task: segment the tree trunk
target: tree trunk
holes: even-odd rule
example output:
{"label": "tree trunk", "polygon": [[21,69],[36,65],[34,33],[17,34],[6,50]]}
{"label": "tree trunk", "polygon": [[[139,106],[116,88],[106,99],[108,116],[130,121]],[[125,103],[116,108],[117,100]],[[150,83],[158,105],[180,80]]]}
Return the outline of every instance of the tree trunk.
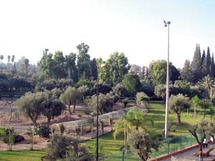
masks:
{"label": "tree trunk", "polygon": [[194,106],[194,115],[195,117],[197,113],[196,110],[196,106]]}
{"label": "tree trunk", "polygon": [[207,157],[211,154],[209,153],[215,149],[215,145],[214,145],[212,146],[211,146],[207,152],[206,151],[205,156],[207,156]]}
{"label": "tree trunk", "polygon": [[75,113],[76,107],[75,109],[76,105],[76,100],[74,103],[73,109],[73,113]]}
{"label": "tree trunk", "polygon": [[143,155],[142,153],[138,153],[139,158],[140,156],[141,161],[147,161],[148,157]]}
{"label": "tree trunk", "polygon": [[127,142],[127,128],[124,128],[124,149],[126,153],[128,149]]}
{"label": "tree trunk", "polygon": [[69,114],[71,115],[72,114],[71,109],[70,105],[71,106],[70,104],[68,107]]}
{"label": "tree trunk", "polygon": [[51,117],[48,117],[47,120],[47,127],[49,128]]}
{"label": "tree trunk", "polygon": [[177,113],[177,125],[181,125],[181,120],[180,113]]}

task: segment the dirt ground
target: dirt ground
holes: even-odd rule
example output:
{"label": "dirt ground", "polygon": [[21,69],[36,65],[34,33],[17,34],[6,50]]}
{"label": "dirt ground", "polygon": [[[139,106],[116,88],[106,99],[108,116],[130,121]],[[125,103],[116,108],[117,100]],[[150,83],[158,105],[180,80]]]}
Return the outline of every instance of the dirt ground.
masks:
{"label": "dirt ground", "polygon": [[[15,103],[13,102],[0,101],[0,127],[5,127],[24,126],[33,126],[32,122],[31,120],[26,118],[20,114],[19,113],[16,108]],[[75,114],[69,115],[68,110],[65,110],[60,116],[56,117],[52,120],[50,124],[58,123],[63,122],[78,120],[89,117],[89,115],[84,114],[80,112],[84,108],[83,105],[80,105],[76,107],[77,112]],[[30,139],[28,135],[23,133],[24,134],[19,134],[23,136],[24,136],[25,140],[12,146],[13,151],[14,150],[21,150],[30,149],[31,145],[30,144]],[[34,138],[34,144],[33,148],[36,149],[43,149],[47,147],[47,143],[49,142],[49,139],[47,139],[40,137],[36,135]],[[0,142],[0,151],[9,149],[9,146],[1,141]],[[44,116],[40,116],[38,120],[38,124],[46,124],[47,120]],[[114,107],[115,110],[121,109],[122,105],[117,103]]]}

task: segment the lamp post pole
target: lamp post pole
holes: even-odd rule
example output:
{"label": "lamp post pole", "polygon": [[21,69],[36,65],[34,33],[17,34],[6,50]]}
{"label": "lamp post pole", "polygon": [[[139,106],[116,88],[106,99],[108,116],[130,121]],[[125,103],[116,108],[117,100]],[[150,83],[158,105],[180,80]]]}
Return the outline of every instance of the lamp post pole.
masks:
{"label": "lamp post pole", "polygon": [[96,161],[98,161],[99,155],[99,139],[98,141],[99,135],[99,106],[98,108],[99,100],[99,93],[98,89],[99,77],[98,79],[99,75],[99,70],[97,66],[97,76],[96,85],[97,83],[96,90],[96,94],[97,98],[96,102],[97,100],[96,105],[96,109],[97,113],[96,118]]}
{"label": "lamp post pole", "polygon": [[166,79],[166,99],[165,114],[165,135],[164,133],[166,140],[168,137],[168,121],[169,105],[169,26],[171,22],[169,21],[166,22],[164,19],[165,28],[166,26],[168,29],[168,47],[167,60],[167,64]]}

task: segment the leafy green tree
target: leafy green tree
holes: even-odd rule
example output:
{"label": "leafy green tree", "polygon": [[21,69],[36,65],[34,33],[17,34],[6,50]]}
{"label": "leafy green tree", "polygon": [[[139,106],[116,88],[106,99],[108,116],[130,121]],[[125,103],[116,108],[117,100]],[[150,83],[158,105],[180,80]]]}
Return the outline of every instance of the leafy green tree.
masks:
{"label": "leafy green tree", "polygon": [[54,136],[51,140],[51,144],[48,145],[47,155],[48,159],[55,160],[59,159],[63,159],[66,155],[67,149],[71,144],[72,139],[69,138],[64,136]]}
{"label": "leafy green tree", "polygon": [[66,107],[58,98],[57,100],[55,93],[54,95],[55,90],[51,91],[47,91],[45,92],[46,96],[46,99],[42,104],[43,107],[42,114],[47,117],[47,126],[48,128],[51,120],[52,119],[57,116],[61,115],[62,111],[66,109]]}
{"label": "leafy green tree", "polygon": [[83,97],[81,92],[77,89],[73,87],[69,86],[69,88],[68,86],[63,94],[61,94],[60,99],[61,101],[67,105],[68,105],[68,109],[70,114],[72,114],[71,110],[71,106],[73,103],[73,113],[75,113],[76,103],[80,101],[81,101],[81,100]]}
{"label": "leafy green tree", "polygon": [[[153,85],[165,84],[166,82],[166,74],[167,62],[164,60],[156,60],[158,61],[153,61],[149,66],[149,70],[152,81],[155,84]],[[179,79],[180,73],[172,63],[170,61],[169,66],[169,71],[170,79],[173,83],[177,80]]]}
{"label": "leafy green tree", "polygon": [[124,86],[126,90],[134,96],[138,90],[139,91],[140,91],[141,85],[138,75],[126,74],[123,79],[122,81],[122,85]]}
{"label": "leafy green tree", "polygon": [[65,71],[66,67],[66,62],[65,58],[63,54],[64,53],[60,51],[56,51],[54,55],[53,62],[54,60],[54,70],[53,68],[54,72],[53,70],[54,74],[54,78],[58,79],[65,78],[66,78],[68,74],[66,70]]}
{"label": "leafy green tree", "polygon": [[25,116],[29,118],[30,118],[36,128],[37,126],[37,122],[38,118],[41,114],[43,109],[42,103],[46,100],[45,94],[41,92],[33,93],[27,92],[29,93],[27,93],[21,97],[22,98],[17,99],[16,104],[18,108],[19,111]]}
{"label": "leafy green tree", "polygon": [[41,70],[42,74],[50,78],[54,78],[54,71],[55,67],[54,69],[55,64],[53,58],[53,54],[49,53],[48,55],[47,52],[45,53],[43,53],[43,57],[42,58],[38,64],[39,69]]}
{"label": "leafy green tree", "polygon": [[178,69],[171,63],[169,64],[170,72],[169,70],[170,74],[170,80],[172,81],[173,85],[175,81],[179,79],[180,75],[180,73]]}
{"label": "leafy green tree", "polygon": [[98,107],[99,114],[102,114],[110,112],[113,110],[113,106],[115,102],[114,101],[114,96],[109,94],[104,94],[100,93],[98,96],[98,105],[97,102],[97,95],[93,95],[90,100],[89,105],[89,106],[93,108],[95,114],[97,111],[97,105]]}
{"label": "leafy green tree", "polygon": [[[209,138],[207,137],[214,136],[215,134],[215,125],[213,123],[203,119],[204,120],[202,120],[198,123],[191,125],[188,129],[189,132],[193,135],[197,142],[199,146],[199,148],[203,149],[203,142],[204,138]],[[205,153],[205,156],[209,156],[211,151],[215,149],[215,146],[211,146]]]}
{"label": "leafy green tree", "polygon": [[90,67],[91,63],[90,56],[88,53],[89,49],[89,46],[86,44],[82,43],[77,46],[78,52],[77,61],[78,75],[79,79],[82,78],[88,79],[92,76],[90,75],[91,73],[91,65]]}
{"label": "leafy green tree", "polygon": [[74,53],[70,53],[70,54],[65,56],[66,66],[66,68],[68,72],[68,78],[72,79],[75,83],[78,81],[78,70],[76,65],[76,61],[77,55]]}
{"label": "leafy green tree", "polygon": [[[140,104],[141,103],[144,101],[147,101],[147,104],[150,98],[143,92],[138,92],[136,95],[136,103]],[[148,105],[146,104],[145,104],[146,106]]]}
{"label": "leafy green tree", "polygon": [[171,95],[169,99],[169,106],[170,110],[174,112],[176,114],[177,118],[177,124],[180,125],[181,125],[181,113],[186,109],[190,108],[190,105],[189,98],[181,94],[177,94],[179,95]]}
{"label": "leafy green tree", "polygon": [[128,148],[127,139],[128,133],[130,133],[133,126],[137,131],[140,128],[146,131],[147,131],[146,124],[147,121],[154,122],[147,118],[147,116],[142,109],[136,108],[131,108],[128,112],[121,116],[121,118],[116,121],[114,125],[114,131],[113,135],[115,139],[116,137],[116,136],[122,132],[124,133],[124,146],[126,151]]}
{"label": "leafy green tree", "polygon": [[148,95],[150,97],[154,96],[154,86],[150,78],[145,78],[140,80],[142,87],[141,86],[142,91]]}
{"label": "leafy green tree", "polygon": [[106,61],[104,66],[100,71],[100,72],[102,76],[102,82],[109,83],[107,84],[115,85],[122,81],[125,74],[127,74],[129,69],[130,69],[130,64],[129,66],[127,57],[125,57],[124,53],[114,52],[116,53],[111,54],[109,59]]}
{"label": "leafy green tree", "polygon": [[51,144],[49,144],[48,149],[47,158],[52,160],[65,161],[93,161],[93,156],[89,151],[84,145],[79,144],[77,140],[73,140],[67,137],[63,136],[54,136],[52,140],[51,139]]}
{"label": "leafy green tree", "polygon": [[156,96],[161,98],[164,99],[165,99],[166,95],[166,85],[164,84],[159,84],[161,85],[156,85],[155,88],[155,94]]}
{"label": "leafy green tree", "polygon": [[153,85],[165,84],[166,82],[166,61],[164,60],[158,60],[156,61],[152,61],[154,62],[150,63],[149,68],[150,75],[153,83],[155,84]]}
{"label": "leafy green tree", "polygon": [[194,81],[193,80],[193,76],[192,73],[191,64],[189,60],[186,60],[184,64],[184,67],[182,69],[180,74],[183,81],[184,80],[190,82]]}
{"label": "leafy green tree", "polygon": [[204,111],[204,119],[206,114],[206,109],[210,109],[212,107],[212,103],[211,100],[207,99],[201,99],[199,102],[199,107],[201,107]]}
{"label": "leafy green tree", "polygon": [[160,142],[155,139],[151,137],[149,133],[148,133],[143,130],[133,130],[128,136],[128,143],[133,150],[138,154],[139,158],[143,161],[147,161],[149,157],[149,154],[152,153],[152,149],[153,149],[157,151],[159,150]]}
{"label": "leafy green tree", "polygon": [[191,104],[194,109],[194,116],[196,116],[196,109],[198,108],[200,101],[199,97],[196,95],[195,96],[191,98]]}

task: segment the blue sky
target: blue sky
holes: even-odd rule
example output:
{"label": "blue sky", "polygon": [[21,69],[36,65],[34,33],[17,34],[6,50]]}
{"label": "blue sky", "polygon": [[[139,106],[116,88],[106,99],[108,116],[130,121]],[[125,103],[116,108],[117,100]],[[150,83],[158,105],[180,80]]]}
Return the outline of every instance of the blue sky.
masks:
{"label": "blue sky", "polygon": [[215,25],[213,16],[215,15],[215,1],[211,0],[18,0],[8,0],[6,1],[0,1],[0,18],[1,22],[0,29],[0,54],[6,55],[15,55],[17,61],[22,55],[30,60],[30,63],[35,63],[41,59],[42,55],[42,51],[47,47],[52,54],[58,50],[62,51],[65,55],[71,52],[77,52],[76,46],[83,42],[89,45],[91,58],[97,58],[102,57],[105,61],[114,51],[123,52],[128,58],[130,64],[136,64],[142,66],[148,66],[151,60],[166,59],[167,55],[167,28],[164,27],[163,20],[171,21],[170,30],[170,61],[177,67],[183,67],[184,63],[186,59],[192,60],[196,44],[200,44],[202,50],[209,46],[212,54],[215,50]]}

